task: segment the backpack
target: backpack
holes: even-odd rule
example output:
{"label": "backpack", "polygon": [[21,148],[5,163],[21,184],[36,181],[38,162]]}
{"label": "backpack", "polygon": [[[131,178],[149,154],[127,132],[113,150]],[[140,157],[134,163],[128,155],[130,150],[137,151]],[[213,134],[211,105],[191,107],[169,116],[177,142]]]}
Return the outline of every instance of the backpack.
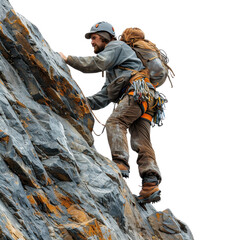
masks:
{"label": "backpack", "polygon": [[128,44],[135,52],[138,58],[140,58],[144,66],[149,71],[150,81],[155,88],[161,86],[166,80],[168,78],[171,84],[171,87],[173,87],[169,74],[170,70],[172,79],[175,75],[172,70],[167,64],[169,60],[166,54],[163,50],[159,50],[154,43],[150,41],[145,39],[145,36],[142,30],[138,28],[127,28],[121,36],[120,40]]}

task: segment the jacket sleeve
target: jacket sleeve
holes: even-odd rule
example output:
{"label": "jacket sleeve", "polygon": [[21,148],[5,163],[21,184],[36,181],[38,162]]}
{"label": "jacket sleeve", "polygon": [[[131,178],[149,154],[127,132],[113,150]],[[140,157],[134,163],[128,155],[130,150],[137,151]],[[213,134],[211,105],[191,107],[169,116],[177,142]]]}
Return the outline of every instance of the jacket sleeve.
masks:
{"label": "jacket sleeve", "polygon": [[107,88],[107,84],[105,83],[101,90],[97,93],[92,96],[87,97],[88,103],[89,101],[90,107],[93,109],[91,110],[96,110],[106,107],[110,102],[109,98],[108,100]]}
{"label": "jacket sleeve", "polygon": [[78,70],[79,70],[84,73],[94,73],[102,71],[108,70],[120,64],[119,60],[119,54],[121,53],[122,49],[120,45],[114,44],[110,44],[106,46],[104,50],[95,56],[81,57],[72,56],[68,56],[67,60],[67,64]]}

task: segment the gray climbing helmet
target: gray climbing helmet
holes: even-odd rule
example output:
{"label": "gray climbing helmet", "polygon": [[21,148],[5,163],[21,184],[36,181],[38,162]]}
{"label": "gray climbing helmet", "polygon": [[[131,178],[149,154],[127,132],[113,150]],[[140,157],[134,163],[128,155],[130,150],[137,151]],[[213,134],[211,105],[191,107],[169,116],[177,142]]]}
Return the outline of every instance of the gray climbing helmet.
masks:
{"label": "gray climbing helmet", "polygon": [[90,39],[91,38],[91,34],[99,32],[107,32],[113,37],[115,37],[115,33],[114,29],[112,25],[106,22],[102,21],[103,22],[99,22],[95,24],[91,27],[90,32],[86,33],[85,36],[86,39]]}

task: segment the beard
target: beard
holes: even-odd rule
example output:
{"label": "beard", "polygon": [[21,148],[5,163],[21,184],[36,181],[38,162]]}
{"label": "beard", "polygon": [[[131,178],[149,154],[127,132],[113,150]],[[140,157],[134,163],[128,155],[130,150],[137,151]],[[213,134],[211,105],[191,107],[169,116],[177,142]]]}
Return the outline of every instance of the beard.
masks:
{"label": "beard", "polygon": [[105,46],[104,45],[100,45],[100,46],[95,45],[94,48],[94,53],[97,54],[104,50]]}

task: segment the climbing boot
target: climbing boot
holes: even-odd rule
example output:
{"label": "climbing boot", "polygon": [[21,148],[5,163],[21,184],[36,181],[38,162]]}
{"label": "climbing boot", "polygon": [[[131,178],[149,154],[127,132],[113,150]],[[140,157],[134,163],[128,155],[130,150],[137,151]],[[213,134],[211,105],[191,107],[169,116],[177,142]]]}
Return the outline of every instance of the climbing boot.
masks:
{"label": "climbing boot", "polygon": [[153,203],[157,202],[161,200],[160,193],[161,192],[158,187],[159,183],[159,181],[156,176],[152,175],[153,176],[147,176],[143,178],[142,185],[142,189],[140,192],[138,197],[137,198],[137,202],[138,200],[139,204]]}
{"label": "climbing boot", "polygon": [[130,174],[129,168],[125,165],[120,163],[116,163],[121,172],[122,176],[126,178],[130,177],[129,176],[129,172]]}

